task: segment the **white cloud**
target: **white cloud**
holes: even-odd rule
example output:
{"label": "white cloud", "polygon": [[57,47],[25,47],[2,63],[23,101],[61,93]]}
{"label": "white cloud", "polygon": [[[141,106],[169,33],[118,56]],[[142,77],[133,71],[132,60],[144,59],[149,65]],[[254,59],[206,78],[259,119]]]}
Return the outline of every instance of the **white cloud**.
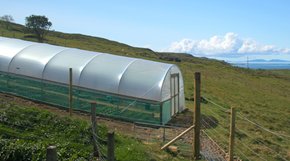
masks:
{"label": "white cloud", "polygon": [[223,36],[214,36],[208,39],[198,40],[187,39],[183,39],[177,42],[173,42],[169,48],[163,51],[174,52],[183,52],[190,53],[197,56],[215,56],[231,54],[231,55],[258,54],[290,54],[290,49],[288,48],[278,48],[272,45],[263,45],[251,39],[244,39],[240,38],[237,34],[231,32],[227,33]]}

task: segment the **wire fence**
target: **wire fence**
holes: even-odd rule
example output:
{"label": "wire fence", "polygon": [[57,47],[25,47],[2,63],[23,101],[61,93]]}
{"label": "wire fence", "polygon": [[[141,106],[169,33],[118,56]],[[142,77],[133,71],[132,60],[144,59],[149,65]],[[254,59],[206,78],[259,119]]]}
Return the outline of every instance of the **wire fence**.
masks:
{"label": "wire fence", "polygon": [[[105,147],[108,147],[104,145],[107,144],[107,140],[105,140],[99,136],[92,130],[93,138],[93,145],[94,143],[97,147],[96,151],[93,151],[90,156],[91,160],[97,152],[98,156],[98,160],[103,161],[107,160],[107,148]],[[102,142],[103,144],[100,143]]]}
{"label": "wire fence", "polygon": [[201,116],[202,114],[201,121],[201,136],[202,143],[201,152],[204,157],[206,160],[215,161],[222,161],[227,160],[228,156],[229,128],[230,123],[229,120],[229,114],[228,109],[215,108],[217,107],[215,106],[220,106],[219,105],[204,97],[202,97],[203,103],[201,110]]}
{"label": "wire fence", "polygon": [[[284,133],[280,133],[269,129],[262,125],[248,118],[239,112],[237,112],[236,120],[235,137],[234,155],[236,160],[277,160],[286,161],[290,160],[289,152],[290,146],[289,135]],[[204,105],[202,109],[202,113],[204,116],[201,121],[203,128],[202,132],[207,138],[207,140],[211,140],[215,144],[217,149],[225,156],[223,159],[226,159],[229,151],[228,147],[229,141],[229,108],[221,105],[207,98],[203,97],[209,104]],[[220,160],[218,159],[211,159],[208,157],[215,156],[215,151],[211,149],[207,151],[203,150],[201,151],[207,160]]]}

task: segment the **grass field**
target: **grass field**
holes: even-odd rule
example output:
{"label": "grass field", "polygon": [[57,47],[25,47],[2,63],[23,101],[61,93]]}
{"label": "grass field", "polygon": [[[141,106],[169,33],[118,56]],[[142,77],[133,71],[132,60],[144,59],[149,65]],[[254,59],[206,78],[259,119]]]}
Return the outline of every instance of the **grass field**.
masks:
{"label": "grass field", "polygon": [[[69,34],[58,32],[50,32],[47,36],[45,42],[58,45],[114,54],[151,60],[177,64],[180,68],[183,74],[185,86],[186,106],[191,110],[194,101],[190,101],[193,96],[193,88],[194,72],[200,71],[202,76],[202,96],[226,108],[235,107],[238,113],[237,124],[237,149],[236,154],[246,160],[290,160],[290,70],[253,70],[234,67],[224,62],[205,58],[197,58],[187,54],[177,53],[165,53],[155,52],[149,49],[132,47],[121,43],[101,38],[82,35],[80,34]],[[227,144],[228,116],[221,107],[216,106],[210,103],[202,104],[202,113],[208,116],[214,117],[218,122],[216,126],[207,130],[210,136],[214,138],[222,146],[226,148]],[[0,36],[18,38],[33,41],[37,41],[30,34],[24,33],[24,29],[22,25],[13,24],[9,30],[2,27],[0,29]],[[249,122],[245,118],[264,127],[262,128]]]}

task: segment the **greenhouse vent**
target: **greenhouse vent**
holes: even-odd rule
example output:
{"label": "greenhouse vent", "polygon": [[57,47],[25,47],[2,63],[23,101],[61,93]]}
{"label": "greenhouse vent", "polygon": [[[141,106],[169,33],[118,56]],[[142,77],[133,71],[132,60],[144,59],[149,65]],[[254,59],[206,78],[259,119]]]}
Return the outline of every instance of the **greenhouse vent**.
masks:
{"label": "greenhouse vent", "polygon": [[84,111],[90,111],[91,102],[96,102],[97,106],[97,114],[102,116],[134,122],[140,122],[154,124],[165,124],[177,113],[185,109],[183,77],[180,70],[176,65],[120,56],[104,53],[88,51],[77,49],[58,46],[15,39],[0,37],[0,92],[19,96],[41,102],[66,108],[69,107],[68,95],[69,87],[69,68],[72,68],[72,73],[73,103],[72,101],[73,110]]}

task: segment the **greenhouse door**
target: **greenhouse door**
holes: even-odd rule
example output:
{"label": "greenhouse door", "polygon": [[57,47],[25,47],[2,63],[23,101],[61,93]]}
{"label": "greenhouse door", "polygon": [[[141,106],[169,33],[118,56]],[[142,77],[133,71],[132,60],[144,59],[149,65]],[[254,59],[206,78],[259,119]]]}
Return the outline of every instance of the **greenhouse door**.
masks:
{"label": "greenhouse door", "polygon": [[171,87],[170,85],[171,95],[171,116],[172,116],[178,112],[179,106],[179,75],[177,72],[176,74],[172,74],[171,77],[170,81]]}

